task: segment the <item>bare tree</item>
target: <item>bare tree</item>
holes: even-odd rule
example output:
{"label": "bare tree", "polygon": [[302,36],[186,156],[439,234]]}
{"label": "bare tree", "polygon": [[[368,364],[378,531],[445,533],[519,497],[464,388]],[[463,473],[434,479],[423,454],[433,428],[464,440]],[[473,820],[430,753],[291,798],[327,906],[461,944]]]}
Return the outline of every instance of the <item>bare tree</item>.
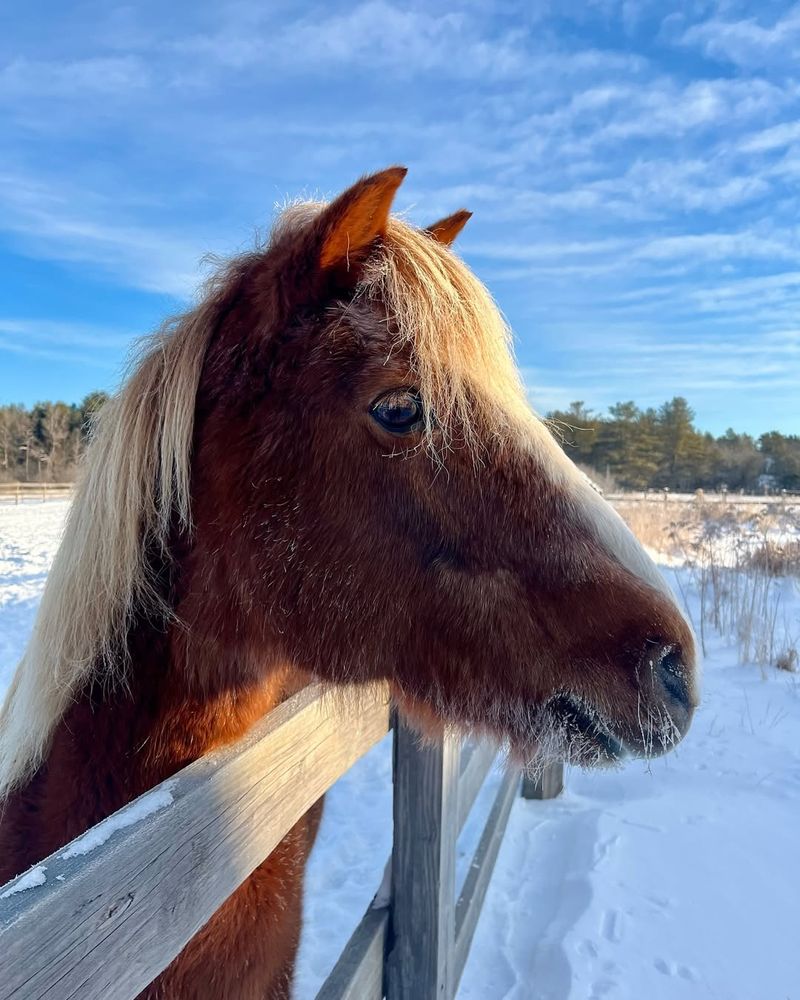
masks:
{"label": "bare tree", "polygon": [[22,464],[26,461],[28,447],[32,434],[32,415],[19,405],[10,405],[0,408],[0,475],[4,478],[16,479],[20,477]]}
{"label": "bare tree", "polygon": [[63,469],[66,464],[66,455],[64,445],[70,433],[70,410],[64,403],[57,402],[46,404],[42,425],[45,439],[44,446],[44,453],[39,463],[41,479],[41,465],[43,460],[47,463],[48,476],[52,478],[55,469]]}

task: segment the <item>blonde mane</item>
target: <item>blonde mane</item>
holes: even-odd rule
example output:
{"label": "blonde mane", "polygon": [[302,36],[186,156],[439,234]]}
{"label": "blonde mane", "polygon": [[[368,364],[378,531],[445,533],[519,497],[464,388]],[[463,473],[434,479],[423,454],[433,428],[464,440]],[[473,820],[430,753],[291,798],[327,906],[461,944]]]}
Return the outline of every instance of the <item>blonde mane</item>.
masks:
{"label": "blonde mane", "polygon": [[52,731],[83,684],[97,670],[109,686],[125,681],[125,636],[135,610],[145,608],[156,614],[166,612],[147,572],[145,553],[148,545],[164,546],[174,516],[184,528],[190,525],[190,460],[196,393],[207,342],[214,323],[222,291],[233,278],[233,265],[209,286],[207,297],[197,308],[165,326],[142,344],[141,356],[121,392],[104,406],[97,423],[65,525],[63,538],[46,582],[31,638],[16,671],[0,713],[0,798],[33,774],[44,758]]}
{"label": "blonde mane", "polygon": [[[213,280],[202,303],[165,327],[146,342],[144,352],[121,392],[103,409],[67,519],[64,536],[47,580],[31,638],[14,677],[0,715],[0,798],[32,775],[44,759],[55,726],[86,682],[95,675],[108,687],[125,683],[125,638],[135,613],[169,616],[149,575],[146,553],[158,548],[166,551],[169,530],[176,520],[185,531],[191,528],[190,475],[196,396],[207,344],[224,305],[253,259],[252,254],[234,260]],[[510,350],[508,329],[486,289],[450,251],[421,231],[393,218],[380,249],[368,263],[356,299],[383,302],[400,346],[408,345],[422,396],[429,402],[441,427],[472,427],[479,406],[489,425],[501,431],[514,413],[531,415]],[[321,209],[321,204],[302,204],[283,211],[273,231],[273,240],[307,222]]]}

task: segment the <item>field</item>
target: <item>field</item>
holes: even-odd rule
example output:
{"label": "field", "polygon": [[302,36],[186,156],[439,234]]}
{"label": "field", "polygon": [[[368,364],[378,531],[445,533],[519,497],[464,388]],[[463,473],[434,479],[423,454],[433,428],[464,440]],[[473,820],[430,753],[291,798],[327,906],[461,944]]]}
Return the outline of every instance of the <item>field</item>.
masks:
{"label": "field", "polygon": [[[800,674],[795,673],[800,617],[797,556],[800,534],[797,512],[690,505],[622,504],[623,513],[654,552],[689,611],[705,648],[704,702],[687,739],[670,758],[604,773],[568,772],[564,797],[546,803],[516,802],[459,993],[460,1000],[660,1000],[800,1000],[798,815],[800,811]],[[389,738],[356,765],[332,790],[308,874],[306,916],[296,995],[299,1000],[310,1000],[378,886],[391,842],[391,757]],[[0,505],[0,697],[29,635],[42,586],[62,528],[67,502]],[[459,841],[460,877],[464,876],[479,824],[471,822]],[[487,808],[491,782],[477,808]]]}

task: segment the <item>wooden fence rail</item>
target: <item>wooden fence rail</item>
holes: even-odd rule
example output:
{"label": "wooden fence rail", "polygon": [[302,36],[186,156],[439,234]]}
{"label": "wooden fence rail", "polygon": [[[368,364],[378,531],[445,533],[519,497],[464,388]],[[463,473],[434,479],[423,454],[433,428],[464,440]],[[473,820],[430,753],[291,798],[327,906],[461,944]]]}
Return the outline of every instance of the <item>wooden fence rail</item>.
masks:
{"label": "wooden fence rail", "polygon": [[[698,491],[687,493],[654,490],[652,491],[633,491],[622,493],[606,493],[605,498],[613,504],[622,503],[640,504],[645,503],[715,503],[735,505],[795,505],[800,503],[800,492],[787,490],[755,495],[743,495],[736,492],[724,492]],[[74,487],[74,483],[28,482],[0,482],[0,501],[11,501],[17,504],[25,500],[45,500],[71,497]]]}
{"label": "wooden fence rail", "polygon": [[714,492],[699,490],[689,493],[680,493],[662,490],[660,491],[634,491],[622,493],[604,493],[605,500],[614,505],[625,504],[638,505],[643,504],[690,504],[713,505],[782,507],[788,505],[796,505],[800,503],[800,493],[785,490],[757,495],[732,492]]}
{"label": "wooden fence rail", "polygon": [[26,500],[39,500],[43,502],[49,499],[59,499],[71,497],[75,484],[67,483],[28,482],[27,483],[13,482],[11,483],[0,483],[0,501],[12,501],[16,504]]}
{"label": "wooden fence rail", "polygon": [[[171,962],[181,949],[314,802],[359,758],[386,734],[390,725],[388,695],[384,687],[358,698],[357,709],[313,684],[277,707],[240,743],[205,756],[0,889],[0,1000],[131,1000]],[[455,843],[496,754],[486,743],[462,749],[459,739],[448,737],[442,746],[420,746],[415,734],[401,722],[394,727],[394,842],[390,868],[392,886],[368,909],[318,995],[318,1000],[451,1000],[457,988],[520,777],[507,770],[459,897],[455,899]],[[559,783],[534,786],[542,795]]]}

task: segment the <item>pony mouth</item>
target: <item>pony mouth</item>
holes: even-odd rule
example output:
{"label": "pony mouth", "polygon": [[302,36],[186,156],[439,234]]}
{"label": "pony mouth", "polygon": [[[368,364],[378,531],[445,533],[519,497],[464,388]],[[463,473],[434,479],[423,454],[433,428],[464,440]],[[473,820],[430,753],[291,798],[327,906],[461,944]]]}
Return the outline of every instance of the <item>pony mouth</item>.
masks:
{"label": "pony mouth", "polygon": [[630,752],[622,738],[615,733],[606,719],[593,706],[571,693],[562,692],[547,701],[543,707],[549,726],[553,728],[564,753],[564,759],[573,763],[594,766],[618,763],[630,756]]}

